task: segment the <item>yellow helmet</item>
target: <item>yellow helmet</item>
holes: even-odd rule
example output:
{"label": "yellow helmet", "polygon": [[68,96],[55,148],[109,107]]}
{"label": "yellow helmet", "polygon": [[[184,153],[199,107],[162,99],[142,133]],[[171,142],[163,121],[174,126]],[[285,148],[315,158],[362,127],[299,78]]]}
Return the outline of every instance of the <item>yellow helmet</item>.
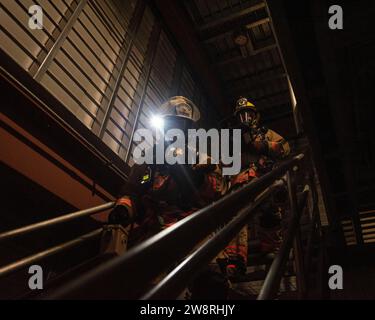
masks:
{"label": "yellow helmet", "polygon": [[242,97],[237,100],[235,110],[235,115],[237,115],[237,113],[244,110],[248,110],[250,109],[256,113],[258,113],[258,112],[255,105],[246,98]]}
{"label": "yellow helmet", "polygon": [[[260,114],[257,110],[256,106],[246,98],[242,97],[237,100],[234,114],[238,119],[239,121],[243,123],[247,123],[253,125],[257,125],[260,119]],[[255,113],[252,116],[251,113]]]}

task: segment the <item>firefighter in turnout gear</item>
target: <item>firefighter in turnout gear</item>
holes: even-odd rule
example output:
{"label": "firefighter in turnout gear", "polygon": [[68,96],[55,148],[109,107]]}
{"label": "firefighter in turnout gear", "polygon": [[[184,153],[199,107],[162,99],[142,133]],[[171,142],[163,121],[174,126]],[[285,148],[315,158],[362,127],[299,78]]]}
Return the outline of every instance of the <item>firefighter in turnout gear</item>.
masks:
{"label": "firefighter in turnout gear", "polygon": [[[243,185],[246,184],[272,170],[278,161],[289,155],[290,151],[289,144],[280,135],[273,131],[259,125],[260,115],[254,104],[250,102],[247,98],[240,98],[236,104],[234,115],[237,123],[236,127],[241,129],[242,135],[241,172],[235,176],[231,177],[229,191],[234,190]],[[280,240],[281,207],[277,205],[284,202],[284,190],[280,190],[275,196],[275,200],[262,206],[259,210],[259,226],[258,235],[260,239],[261,251],[265,253],[274,252],[278,250],[281,239]],[[238,236],[228,245],[221,255],[221,263],[226,265],[226,271],[229,277],[237,277],[246,272],[248,249],[248,228],[246,225],[240,232]]]}
{"label": "firefighter in turnout gear", "polygon": [[[219,165],[211,164],[208,156],[208,164],[172,164],[146,164],[133,166],[127,183],[122,191],[123,196],[118,199],[115,207],[109,215],[108,223],[112,226],[120,225],[126,228],[130,225],[129,246],[132,246],[148,238],[214,201],[227,192],[227,186]],[[171,98],[159,108],[159,118],[154,122],[159,126],[155,130],[166,132],[170,129],[180,129],[187,138],[188,129],[193,129],[200,116],[200,112],[193,102],[181,96]],[[186,142],[184,151],[177,148],[169,148],[172,142],[167,140],[166,136],[162,135],[164,141],[158,141],[152,147],[156,151],[158,143],[164,142],[164,151],[188,155]]]}
{"label": "firefighter in turnout gear", "polygon": [[[117,202],[116,206],[109,216],[109,223],[129,224],[134,221],[133,233],[137,233],[136,243],[175,223],[218,198],[226,192],[226,185],[221,173],[219,165],[200,165],[180,164],[176,163],[172,165],[166,164],[154,164],[134,165],[129,176],[129,180],[122,193],[127,195],[121,197]],[[185,97],[178,96],[171,98],[161,106],[159,112],[161,128],[155,128],[166,132],[170,129],[180,129],[187,138],[187,130],[193,128],[200,117],[199,111],[195,104]],[[168,148],[171,141],[165,141],[164,151],[168,149],[170,152],[187,154],[187,150]]]}

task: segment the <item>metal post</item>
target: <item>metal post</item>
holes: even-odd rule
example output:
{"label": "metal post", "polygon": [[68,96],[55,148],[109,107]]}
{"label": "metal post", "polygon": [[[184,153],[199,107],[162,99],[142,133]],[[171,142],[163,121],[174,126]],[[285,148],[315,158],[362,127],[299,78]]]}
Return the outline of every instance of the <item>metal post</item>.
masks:
{"label": "metal post", "polygon": [[87,3],[87,0],[81,0],[77,7],[57,39],[38,69],[34,77],[35,81],[40,81],[54,59],[59,50],[79,16],[83,9]]}
{"label": "metal post", "polygon": [[[309,174],[309,184],[311,188],[312,200],[312,205],[311,224],[308,236],[306,249],[305,254],[305,268],[306,274],[309,274],[310,267],[311,261],[312,248],[312,244],[316,235],[316,234],[321,231],[317,228],[317,226],[319,222],[319,216],[318,197],[315,183],[313,175],[313,171],[311,170]],[[306,284],[307,286],[309,285],[308,280]]]}
{"label": "metal post", "polygon": [[144,83],[142,90],[141,97],[136,113],[129,142],[129,146],[126,152],[125,159],[126,164],[130,159],[133,142],[133,138],[138,124],[138,120],[141,113],[145,98],[146,98],[147,89],[151,74],[152,69],[152,65],[156,56],[157,46],[160,38],[161,30],[161,24],[156,22],[153,28],[151,36],[152,41],[150,41],[149,48],[147,54],[149,61],[145,62],[144,69],[145,78]]}
{"label": "metal post", "polygon": [[304,265],[303,252],[301,240],[301,235],[299,226],[298,226],[295,237],[293,246],[294,258],[294,263],[296,270],[296,275],[298,294],[299,299],[303,299],[305,297],[306,291],[306,287],[305,270]]}
{"label": "metal post", "polygon": [[133,16],[131,20],[129,30],[130,38],[127,47],[125,47],[126,40],[124,39],[123,47],[121,49],[120,55],[121,55],[122,63],[120,67],[120,70],[116,78],[114,87],[109,98],[107,106],[102,107],[105,111],[100,127],[98,130],[98,137],[103,138],[108,120],[120,87],[122,81],[125,73],[131,50],[133,47],[136,36],[141,24],[142,18],[144,14],[145,10],[145,0],[141,0],[137,2],[137,6],[134,11]]}
{"label": "metal post", "polygon": [[279,289],[281,279],[284,273],[285,267],[289,257],[290,250],[292,246],[296,230],[299,224],[300,213],[305,206],[306,200],[309,189],[306,185],[305,188],[298,202],[298,210],[295,202],[293,202],[293,211],[296,215],[292,215],[290,221],[288,229],[284,240],[280,248],[279,252],[273,261],[265,280],[262,288],[257,300],[263,300],[274,299]]}
{"label": "metal post", "polygon": [[[298,294],[301,300],[305,294],[306,290],[306,285],[304,267],[304,263],[302,247],[301,241],[300,226],[298,221],[296,229],[293,247],[294,259],[294,263],[296,270],[296,274]],[[296,186],[295,185],[294,174],[290,169],[287,174],[287,179],[289,196],[289,200],[291,212],[291,217],[297,217],[297,215],[301,216],[303,212],[303,209],[301,210],[302,212],[297,212]]]}

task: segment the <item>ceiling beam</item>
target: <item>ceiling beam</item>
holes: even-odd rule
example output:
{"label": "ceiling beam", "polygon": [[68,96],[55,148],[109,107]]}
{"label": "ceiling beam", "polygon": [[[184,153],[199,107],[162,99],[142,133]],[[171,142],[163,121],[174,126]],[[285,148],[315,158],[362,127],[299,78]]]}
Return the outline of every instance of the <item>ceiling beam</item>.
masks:
{"label": "ceiling beam", "polygon": [[247,57],[242,57],[244,56],[240,55],[227,59],[223,59],[216,62],[215,65],[218,67],[226,66],[226,65],[237,62],[251,59],[251,60],[255,58],[253,57],[263,52],[265,52],[271,50],[276,49],[279,47],[275,44],[272,44],[256,50],[255,49],[253,53],[248,55]]}
{"label": "ceiling beam", "polygon": [[240,10],[236,12],[223,17],[204,24],[198,27],[200,32],[205,31],[209,29],[220,27],[225,24],[230,22],[231,23],[232,23],[256,11],[265,9],[267,5],[263,2],[262,1],[261,3],[251,6],[245,9]]}
{"label": "ceiling beam", "polygon": [[201,40],[206,40],[226,32],[245,27],[254,24],[254,26],[259,25],[258,21],[262,21],[268,17],[268,13],[264,7],[263,9],[250,13],[239,18],[233,20],[229,20],[223,23],[219,24],[215,27],[204,29],[198,29],[199,36]]}
{"label": "ceiling beam", "polygon": [[[204,42],[208,44],[224,38],[227,37],[231,37],[233,33],[233,31],[234,27],[226,32],[210,36],[208,38],[202,39]],[[271,22],[269,17],[266,17],[246,25],[245,27],[249,30],[260,25]]]}

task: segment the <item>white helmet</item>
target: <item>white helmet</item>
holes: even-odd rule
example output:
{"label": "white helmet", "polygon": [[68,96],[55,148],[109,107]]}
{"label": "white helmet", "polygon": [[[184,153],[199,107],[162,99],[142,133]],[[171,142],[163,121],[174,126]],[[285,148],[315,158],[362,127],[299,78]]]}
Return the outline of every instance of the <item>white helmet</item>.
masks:
{"label": "white helmet", "polygon": [[169,99],[164,103],[160,106],[159,112],[160,116],[165,117],[171,116],[176,117],[180,117],[189,119],[193,121],[193,122],[197,122],[200,118],[200,113],[198,108],[192,101],[185,97],[181,96],[174,96]]}

